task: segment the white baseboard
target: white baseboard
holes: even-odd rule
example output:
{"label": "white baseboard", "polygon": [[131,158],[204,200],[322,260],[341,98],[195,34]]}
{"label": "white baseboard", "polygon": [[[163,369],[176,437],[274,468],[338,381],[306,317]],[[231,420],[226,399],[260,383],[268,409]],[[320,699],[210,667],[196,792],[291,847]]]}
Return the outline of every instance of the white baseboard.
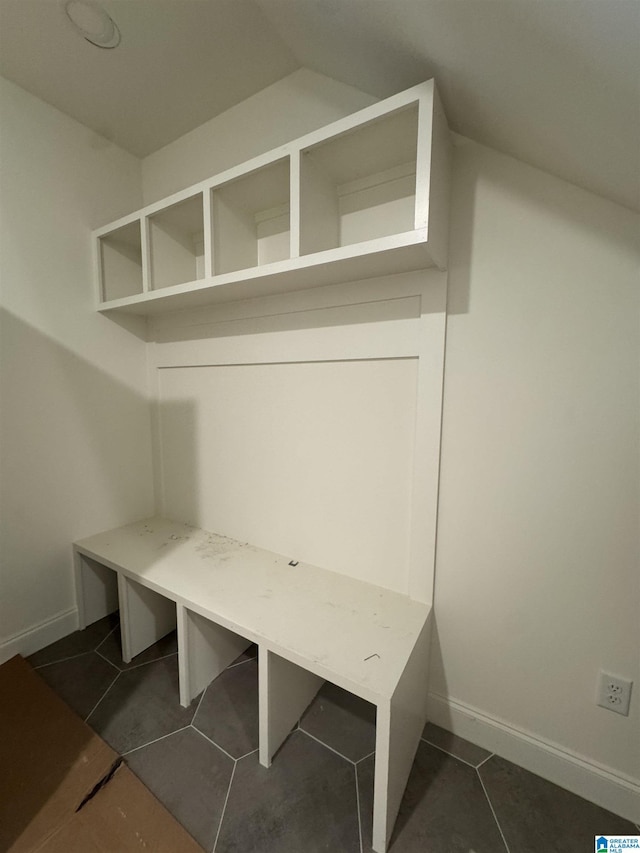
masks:
{"label": "white baseboard", "polygon": [[24,657],[30,655],[76,630],[78,626],[78,613],[77,608],[73,607],[54,616],[22,632],[0,640],[0,663],[2,663],[15,655],[20,654]]}
{"label": "white baseboard", "polygon": [[640,782],[523,731],[513,727],[470,706],[431,692],[428,701],[429,721],[500,756],[594,803],[637,824],[640,820]]}

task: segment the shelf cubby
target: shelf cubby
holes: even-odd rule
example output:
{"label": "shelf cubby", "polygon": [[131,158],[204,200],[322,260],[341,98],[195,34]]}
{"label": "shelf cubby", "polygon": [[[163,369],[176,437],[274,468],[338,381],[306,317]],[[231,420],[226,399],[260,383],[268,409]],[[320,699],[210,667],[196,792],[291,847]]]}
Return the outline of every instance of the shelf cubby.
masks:
{"label": "shelf cubby", "polygon": [[204,223],[203,194],[199,193],[148,216],[150,256],[150,289],[155,290],[195,281],[204,277]]}
{"label": "shelf cubby", "polygon": [[416,172],[418,137],[418,103],[302,150],[300,166],[300,251],[303,255],[354,244],[411,231],[415,229]]}
{"label": "shelf cubby", "polygon": [[138,295],[143,292],[142,251],[140,220],[136,220],[99,237],[99,258],[101,293],[103,301],[111,300]]}
{"label": "shelf cubby", "polygon": [[291,257],[290,242],[290,165],[287,157],[222,185],[214,187],[211,191],[213,230],[213,272],[217,275],[264,265],[278,261],[287,260]]}

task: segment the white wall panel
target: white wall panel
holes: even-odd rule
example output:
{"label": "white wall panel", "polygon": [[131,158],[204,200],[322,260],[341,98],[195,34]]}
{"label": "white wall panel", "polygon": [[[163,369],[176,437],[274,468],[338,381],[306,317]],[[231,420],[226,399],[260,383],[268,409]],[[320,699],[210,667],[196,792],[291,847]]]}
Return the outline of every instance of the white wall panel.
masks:
{"label": "white wall panel", "polygon": [[375,360],[171,368],[159,370],[159,416],[163,481],[164,514],[312,563],[407,593],[418,359]]}

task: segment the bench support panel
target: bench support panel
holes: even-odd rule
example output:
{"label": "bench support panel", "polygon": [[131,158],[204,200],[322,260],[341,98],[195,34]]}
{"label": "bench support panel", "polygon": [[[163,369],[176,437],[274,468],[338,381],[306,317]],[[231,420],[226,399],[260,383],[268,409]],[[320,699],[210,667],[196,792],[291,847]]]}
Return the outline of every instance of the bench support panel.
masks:
{"label": "bench support panel", "polygon": [[265,767],[269,767],[274,756],[324,682],[322,678],[268,650],[260,645],[259,650],[259,762]]}
{"label": "bench support panel", "polygon": [[128,663],[136,656],[176,628],[176,606],[174,602],[162,595],[118,573],[118,589],[119,595],[123,662]]}
{"label": "bench support panel", "polygon": [[73,555],[76,590],[76,599],[78,611],[78,629],[82,630],[91,624],[117,610],[119,605],[117,579],[115,572],[74,549]]}
{"label": "bench support panel", "polygon": [[429,646],[431,630],[431,621],[429,617],[423,628],[391,700],[379,704],[377,709],[373,823],[373,840],[372,847],[375,853],[386,853],[387,848],[408,780],[422,732],[427,721],[427,705]]}
{"label": "bench support panel", "polygon": [[180,685],[180,704],[186,708],[196,696],[205,688],[231,663],[251,645],[251,641],[178,604],[177,608],[179,669]]}

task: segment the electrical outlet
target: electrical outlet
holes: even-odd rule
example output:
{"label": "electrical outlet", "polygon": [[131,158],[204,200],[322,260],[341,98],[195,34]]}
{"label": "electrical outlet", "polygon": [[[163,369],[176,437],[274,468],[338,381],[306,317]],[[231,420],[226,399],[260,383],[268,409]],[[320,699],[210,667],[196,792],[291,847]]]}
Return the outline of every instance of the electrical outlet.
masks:
{"label": "electrical outlet", "polygon": [[633,682],[629,680],[601,671],[599,677],[597,703],[600,706],[628,717],[632,686]]}

